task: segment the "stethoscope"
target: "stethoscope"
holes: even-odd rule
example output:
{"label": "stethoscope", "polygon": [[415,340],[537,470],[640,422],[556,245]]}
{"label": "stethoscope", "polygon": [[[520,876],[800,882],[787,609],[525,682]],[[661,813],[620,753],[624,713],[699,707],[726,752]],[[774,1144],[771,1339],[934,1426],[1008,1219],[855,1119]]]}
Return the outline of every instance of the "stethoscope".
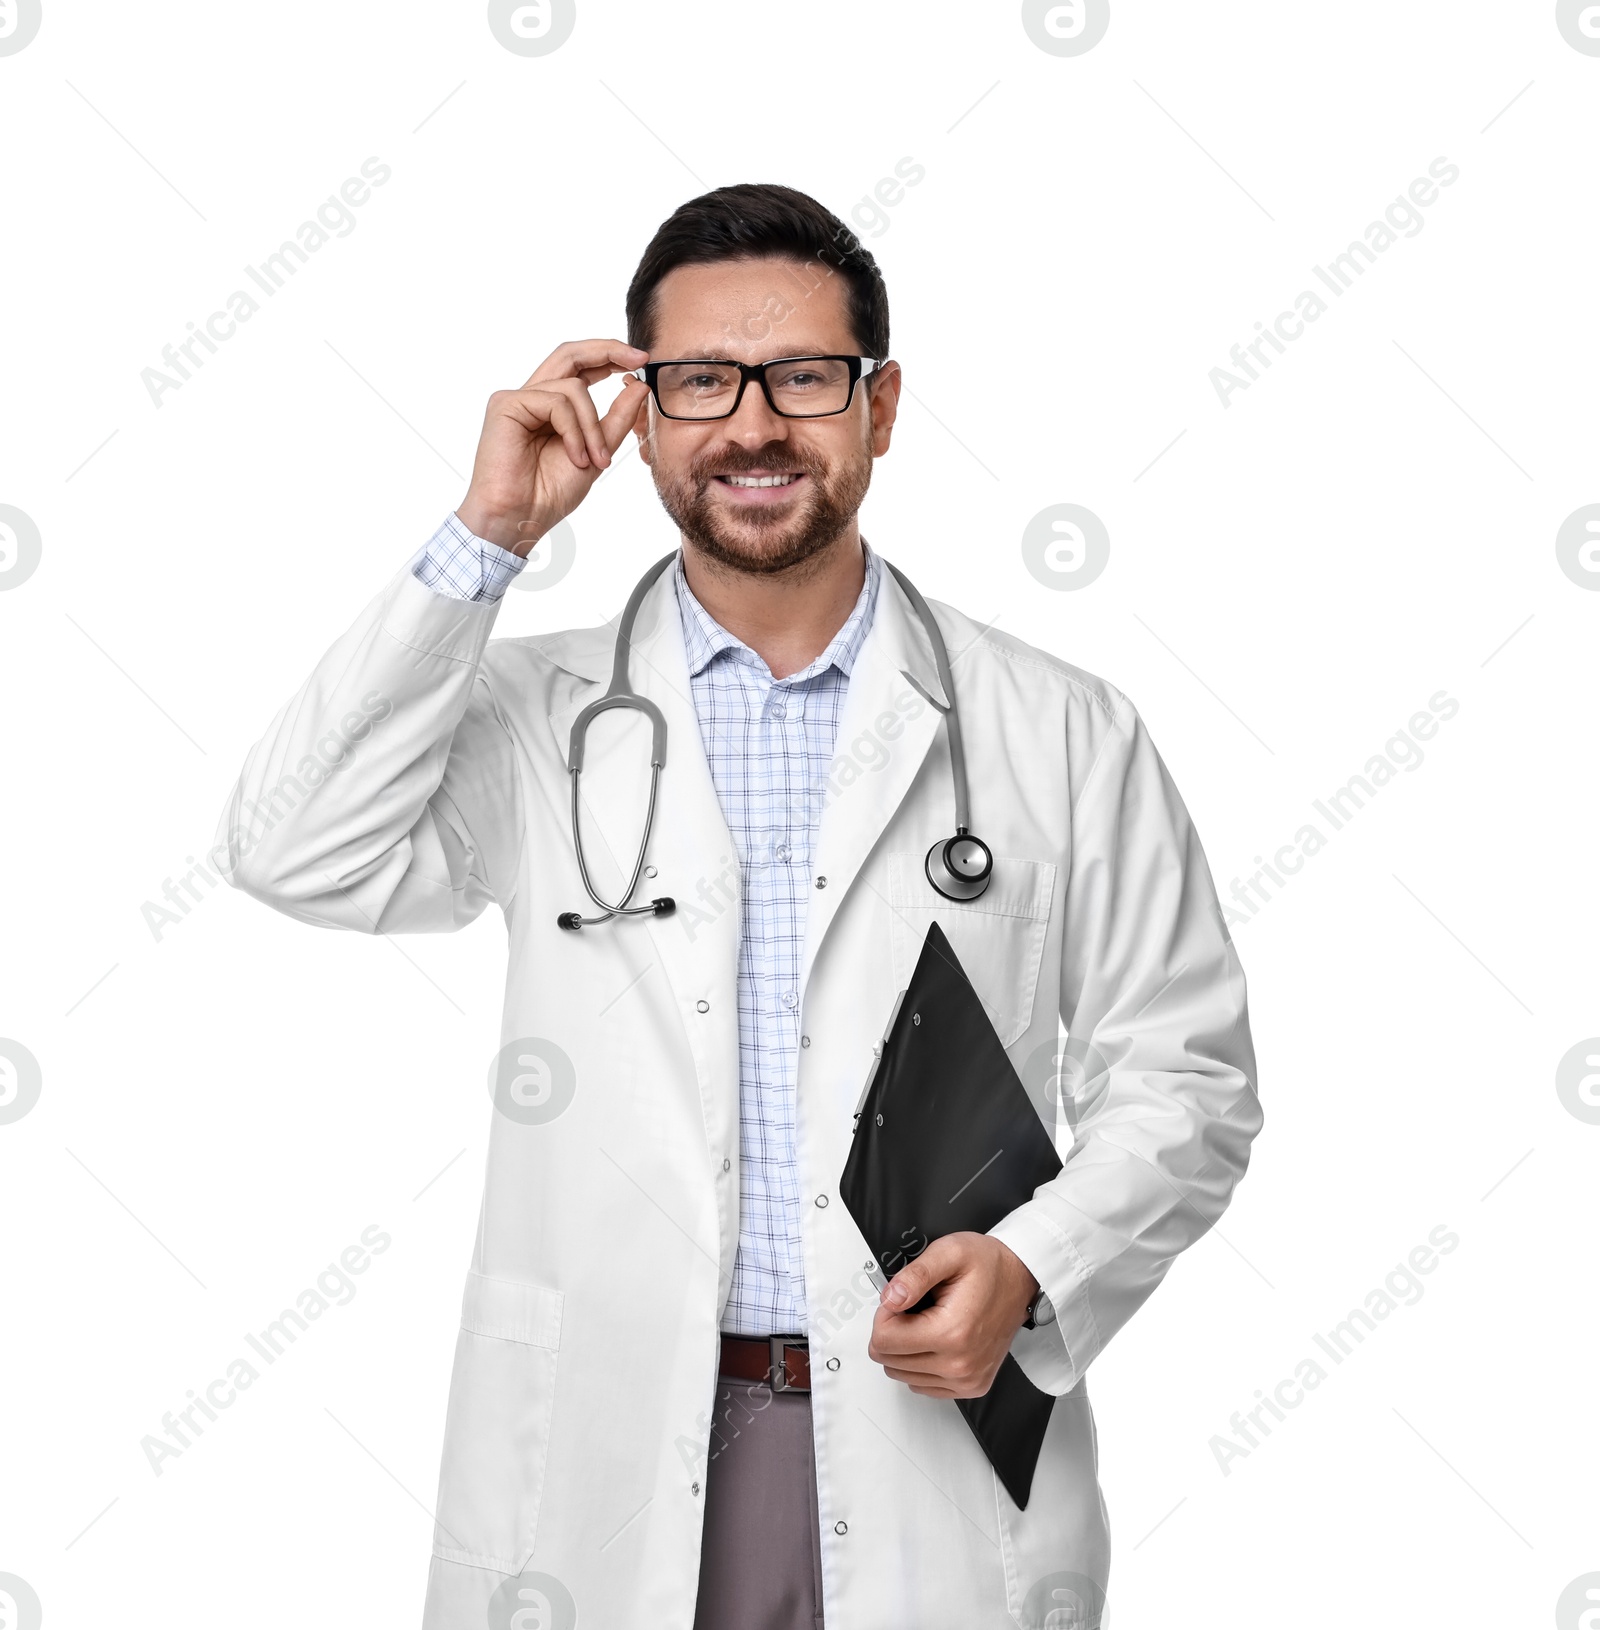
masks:
{"label": "stethoscope", "polygon": [[[581,710],[572,724],[568,760],[571,783],[571,822],[580,876],[591,901],[600,908],[601,915],[588,918],[573,910],[557,916],[558,927],[574,931],[621,916],[671,916],[677,905],[670,896],[660,896],[645,905],[630,905],[644,868],[657,805],[660,773],[665,763],[667,724],[658,706],[632,690],[627,673],[633,626],[646,593],[677,555],[673,552],[652,565],[633,589],[618,625],[610,686],[604,694]],[[638,711],[650,719],[652,729],[651,772],[648,806],[637,860],[627,887],[619,901],[612,905],[598,896],[588,872],[581,838],[579,788],[587,730],[593,719],[601,713],[617,708]],[[991,881],[994,860],[987,845],[969,831],[970,805],[966,762],[948,653],[941,631],[920,592],[900,570],[884,560],[912,604],[929,638],[946,703],[942,705],[920,691],[945,717],[954,788],[956,827],[954,836],[935,843],[926,854],[925,871],[931,885],[942,897],[960,902],[982,896]]]}

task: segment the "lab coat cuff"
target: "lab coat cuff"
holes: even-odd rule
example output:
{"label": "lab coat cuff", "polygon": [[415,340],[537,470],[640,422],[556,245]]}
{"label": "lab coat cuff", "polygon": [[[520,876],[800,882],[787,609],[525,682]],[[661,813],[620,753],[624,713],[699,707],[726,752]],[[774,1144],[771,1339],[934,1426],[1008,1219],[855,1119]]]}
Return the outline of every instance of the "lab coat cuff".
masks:
{"label": "lab coat cuff", "polygon": [[1074,1389],[1099,1346],[1087,1297],[1088,1270],[1073,1243],[1030,1202],[1014,1211],[988,1231],[1011,1250],[1036,1278],[1056,1312],[1055,1322],[1033,1329],[1019,1329],[1009,1350],[1030,1380],[1043,1391],[1059,1396]]}
{"label": "lab coat cuff", "polygon": [[499,608],[500,601],[465,601],[439,593],[417,579],[408,565],[391,582],[382,596],[381,625],[392,638],[424,655],[477,664],[487,643]]}

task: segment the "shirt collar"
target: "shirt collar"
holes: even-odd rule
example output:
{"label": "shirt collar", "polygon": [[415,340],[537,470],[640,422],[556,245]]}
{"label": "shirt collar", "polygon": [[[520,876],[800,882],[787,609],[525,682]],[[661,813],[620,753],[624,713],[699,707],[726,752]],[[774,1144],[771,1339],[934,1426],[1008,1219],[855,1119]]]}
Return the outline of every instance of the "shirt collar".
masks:
{"label": "shirt collar", "polygon": [[[674,578],[690,675],[697,675],[724,651],[734,651],[736,660],[747,660],[765,667],[762,658],[713,619],[688,587],[680,550],[674,566]],[[813,677],[834,665],[848,678],[872,623],[881,575],[880,558],[862,541],[865,564],[865,579],[853,611],[822,653],[807,667],[779,683],[791,683]]]}

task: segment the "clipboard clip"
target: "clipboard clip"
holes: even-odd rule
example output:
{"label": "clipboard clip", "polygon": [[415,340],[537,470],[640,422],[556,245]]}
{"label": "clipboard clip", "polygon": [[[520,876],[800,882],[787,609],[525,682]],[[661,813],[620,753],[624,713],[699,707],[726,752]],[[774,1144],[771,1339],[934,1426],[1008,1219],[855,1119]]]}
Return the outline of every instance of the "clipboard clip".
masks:
{"label": "clipboard clip", "polygon": [[883,1058],[884,1051],[907,993],[906,989],[901,989],[897,995],[886,1025],[882,1041],[874,1046],[873,1059],[853,1113],[853,1122],[857,1123]]}

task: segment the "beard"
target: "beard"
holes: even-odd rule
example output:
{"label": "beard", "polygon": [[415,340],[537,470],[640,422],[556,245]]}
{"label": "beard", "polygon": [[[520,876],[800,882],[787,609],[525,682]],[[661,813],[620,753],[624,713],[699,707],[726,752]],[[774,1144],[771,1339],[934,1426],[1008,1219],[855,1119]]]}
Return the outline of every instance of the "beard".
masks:
{"label": "beard", "polygon": [[[687,541],[709,559],[736,571],[757,575],[777,575],[813,559],[837,539],[854,520],[870,484],[873,457],[865,446],[831,465],[812,450],[774,442],[756,451],[727,447],[699,456],[681,476],[664,475],[657,464],[651,468],[660,501]],[[711,490],[717,476],[763,469],[801,472],[807,478],[797,499],[784,505],[732,513],[715,501]]]}

